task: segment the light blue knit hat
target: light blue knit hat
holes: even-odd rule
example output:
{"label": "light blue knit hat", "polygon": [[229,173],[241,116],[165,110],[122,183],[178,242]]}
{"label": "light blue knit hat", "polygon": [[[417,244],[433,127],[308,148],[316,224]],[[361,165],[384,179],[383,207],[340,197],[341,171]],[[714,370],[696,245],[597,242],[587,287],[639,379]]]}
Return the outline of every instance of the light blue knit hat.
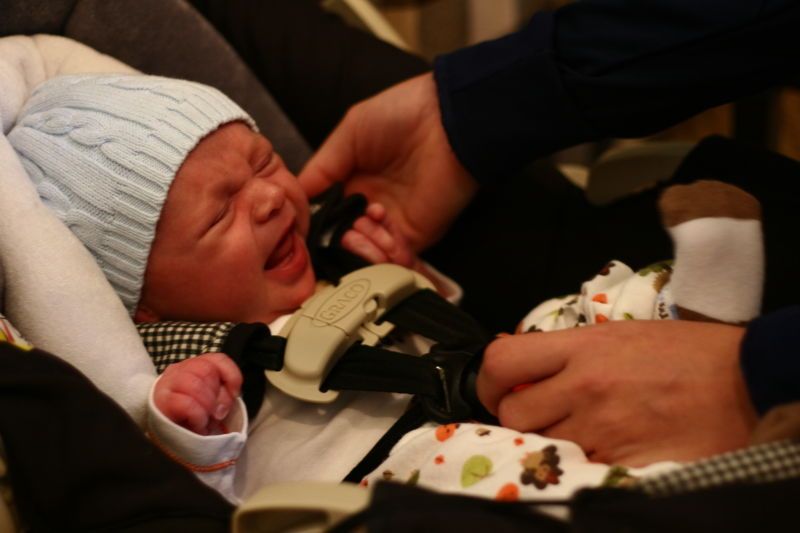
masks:
{"label": "light blue knit hat", "polygon": [[158,220],[170,186],[180,166],[199,141],[222,125],[234,121],[244,121],[255,130],[255,123],[241,108],[216,89],[197,83],[160,77],[133,75],[79,75],[54,78],[37,87],[21,112],[8,138],[37,188],[40,197],[90,250],[129,312],[134,313],[139,300],[146,266]]}

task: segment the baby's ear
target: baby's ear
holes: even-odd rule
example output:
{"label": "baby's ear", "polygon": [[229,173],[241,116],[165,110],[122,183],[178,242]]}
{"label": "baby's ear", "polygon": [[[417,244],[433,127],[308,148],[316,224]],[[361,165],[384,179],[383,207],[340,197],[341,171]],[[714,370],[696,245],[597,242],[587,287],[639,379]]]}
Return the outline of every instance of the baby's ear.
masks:
{"label": "baby's ear", "polygon": [[145,305],[140,302],[138,305],[133,318],[135,323],[149,323],[158,322],[162,319],[157,313],[153,311]]}

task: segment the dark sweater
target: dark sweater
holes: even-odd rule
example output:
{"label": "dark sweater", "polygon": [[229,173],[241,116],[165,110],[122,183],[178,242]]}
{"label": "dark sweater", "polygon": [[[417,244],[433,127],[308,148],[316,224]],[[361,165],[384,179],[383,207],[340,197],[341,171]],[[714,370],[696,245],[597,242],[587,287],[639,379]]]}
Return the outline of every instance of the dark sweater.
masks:
{"label": "dark sweater", "polygon": [[[645,136],[708,108],[796,78],[800,61],[800,4],[795,0],[651,0],[643,3],[624,0],[582,0],[552,13],[539,13],[519,32],[436,58],[435,71],[444,126],[457,157],[478,181],[484,184],[508,177],[535,158],[578,143],[609,137]],[[761,412],[777,404],[800,399],[800,307],[789,307],[759,318],[749,326],[742,348],[742,366],[755,407]]]}

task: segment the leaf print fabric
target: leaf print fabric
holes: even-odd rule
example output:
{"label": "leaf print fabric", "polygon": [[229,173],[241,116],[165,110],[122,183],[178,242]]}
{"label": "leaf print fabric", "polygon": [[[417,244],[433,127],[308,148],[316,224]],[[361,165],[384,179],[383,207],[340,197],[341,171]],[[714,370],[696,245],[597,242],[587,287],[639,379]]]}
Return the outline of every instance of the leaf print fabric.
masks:
{"label": "leaf print fabric", "polygon": [[481,455],[476,455],[469,458],[464,464],[462,468],[461,479],[461,486],[465,488],[473,485],[490,475],[492,471],[492,462],[488,457]]}
{"label": "leaf print fabric", "polygon": [[[361,483],[370,486],[381,481],[416,484],[421,487],[439,491],[486,497],[504,501],[549,498],[567,498],[578,489],[591,486],[599,486],[610,478],[619,476],[620,470],[612,471],[609,466],[589,461],[578,446],[570,442],[546,438],[532,433],[522,433],[506,428],[470,423],[441,425],[430,424],[406,434],[391,452],[387,460]],[[671,463],[662,463],[640,470],[626,470],[625,481],[652,471],[660,472],[678,465]]]}

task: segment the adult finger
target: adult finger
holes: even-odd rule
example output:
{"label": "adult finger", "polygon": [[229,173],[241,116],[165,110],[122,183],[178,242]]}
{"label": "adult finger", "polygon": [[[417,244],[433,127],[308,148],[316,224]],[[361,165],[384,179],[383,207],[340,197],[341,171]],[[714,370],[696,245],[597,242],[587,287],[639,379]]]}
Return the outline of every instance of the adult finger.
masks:
{"label": "adult finger", "polygon": [[486,348],[477,381],[477,393],[482,403],[491,413],[496,414],[499,401],[514,387],[521,384],[536,382],[560,372],[566,366],[569,350],[558,344],[559,332],[545,333],[538,332],[519,335],[509,335],[494,341]]}
{"label": "adult finger", "polygon": [[538,431],[555,425],[569,417],[572,411],[572,404],[569,392],[561,375],[557,374],[518,391],[509,393],[502,397],[497,408],[497,416],[502,426],[521,431]]}
{"label": "adult finger", "polygon": [[554,439],[567,440],[578,444],[588,456],[594,454],[595,450],[593,446],[594,440],[591,439],[591,435],[587,434],[585,430],[585,425],[580,422],[579,418],[571,414],[547,427],[541,428],[536,432],[543,436]]}
{"label": "adult finger", "polygon": [[357,160],[355,135],[356,131],[355,123],[356,119],[352,110],[345,115],[341,122],[306,164],[298,176],[299,183],[309,198],[319,195],[337,182],[346,180],[352,173],[356,165]]}

